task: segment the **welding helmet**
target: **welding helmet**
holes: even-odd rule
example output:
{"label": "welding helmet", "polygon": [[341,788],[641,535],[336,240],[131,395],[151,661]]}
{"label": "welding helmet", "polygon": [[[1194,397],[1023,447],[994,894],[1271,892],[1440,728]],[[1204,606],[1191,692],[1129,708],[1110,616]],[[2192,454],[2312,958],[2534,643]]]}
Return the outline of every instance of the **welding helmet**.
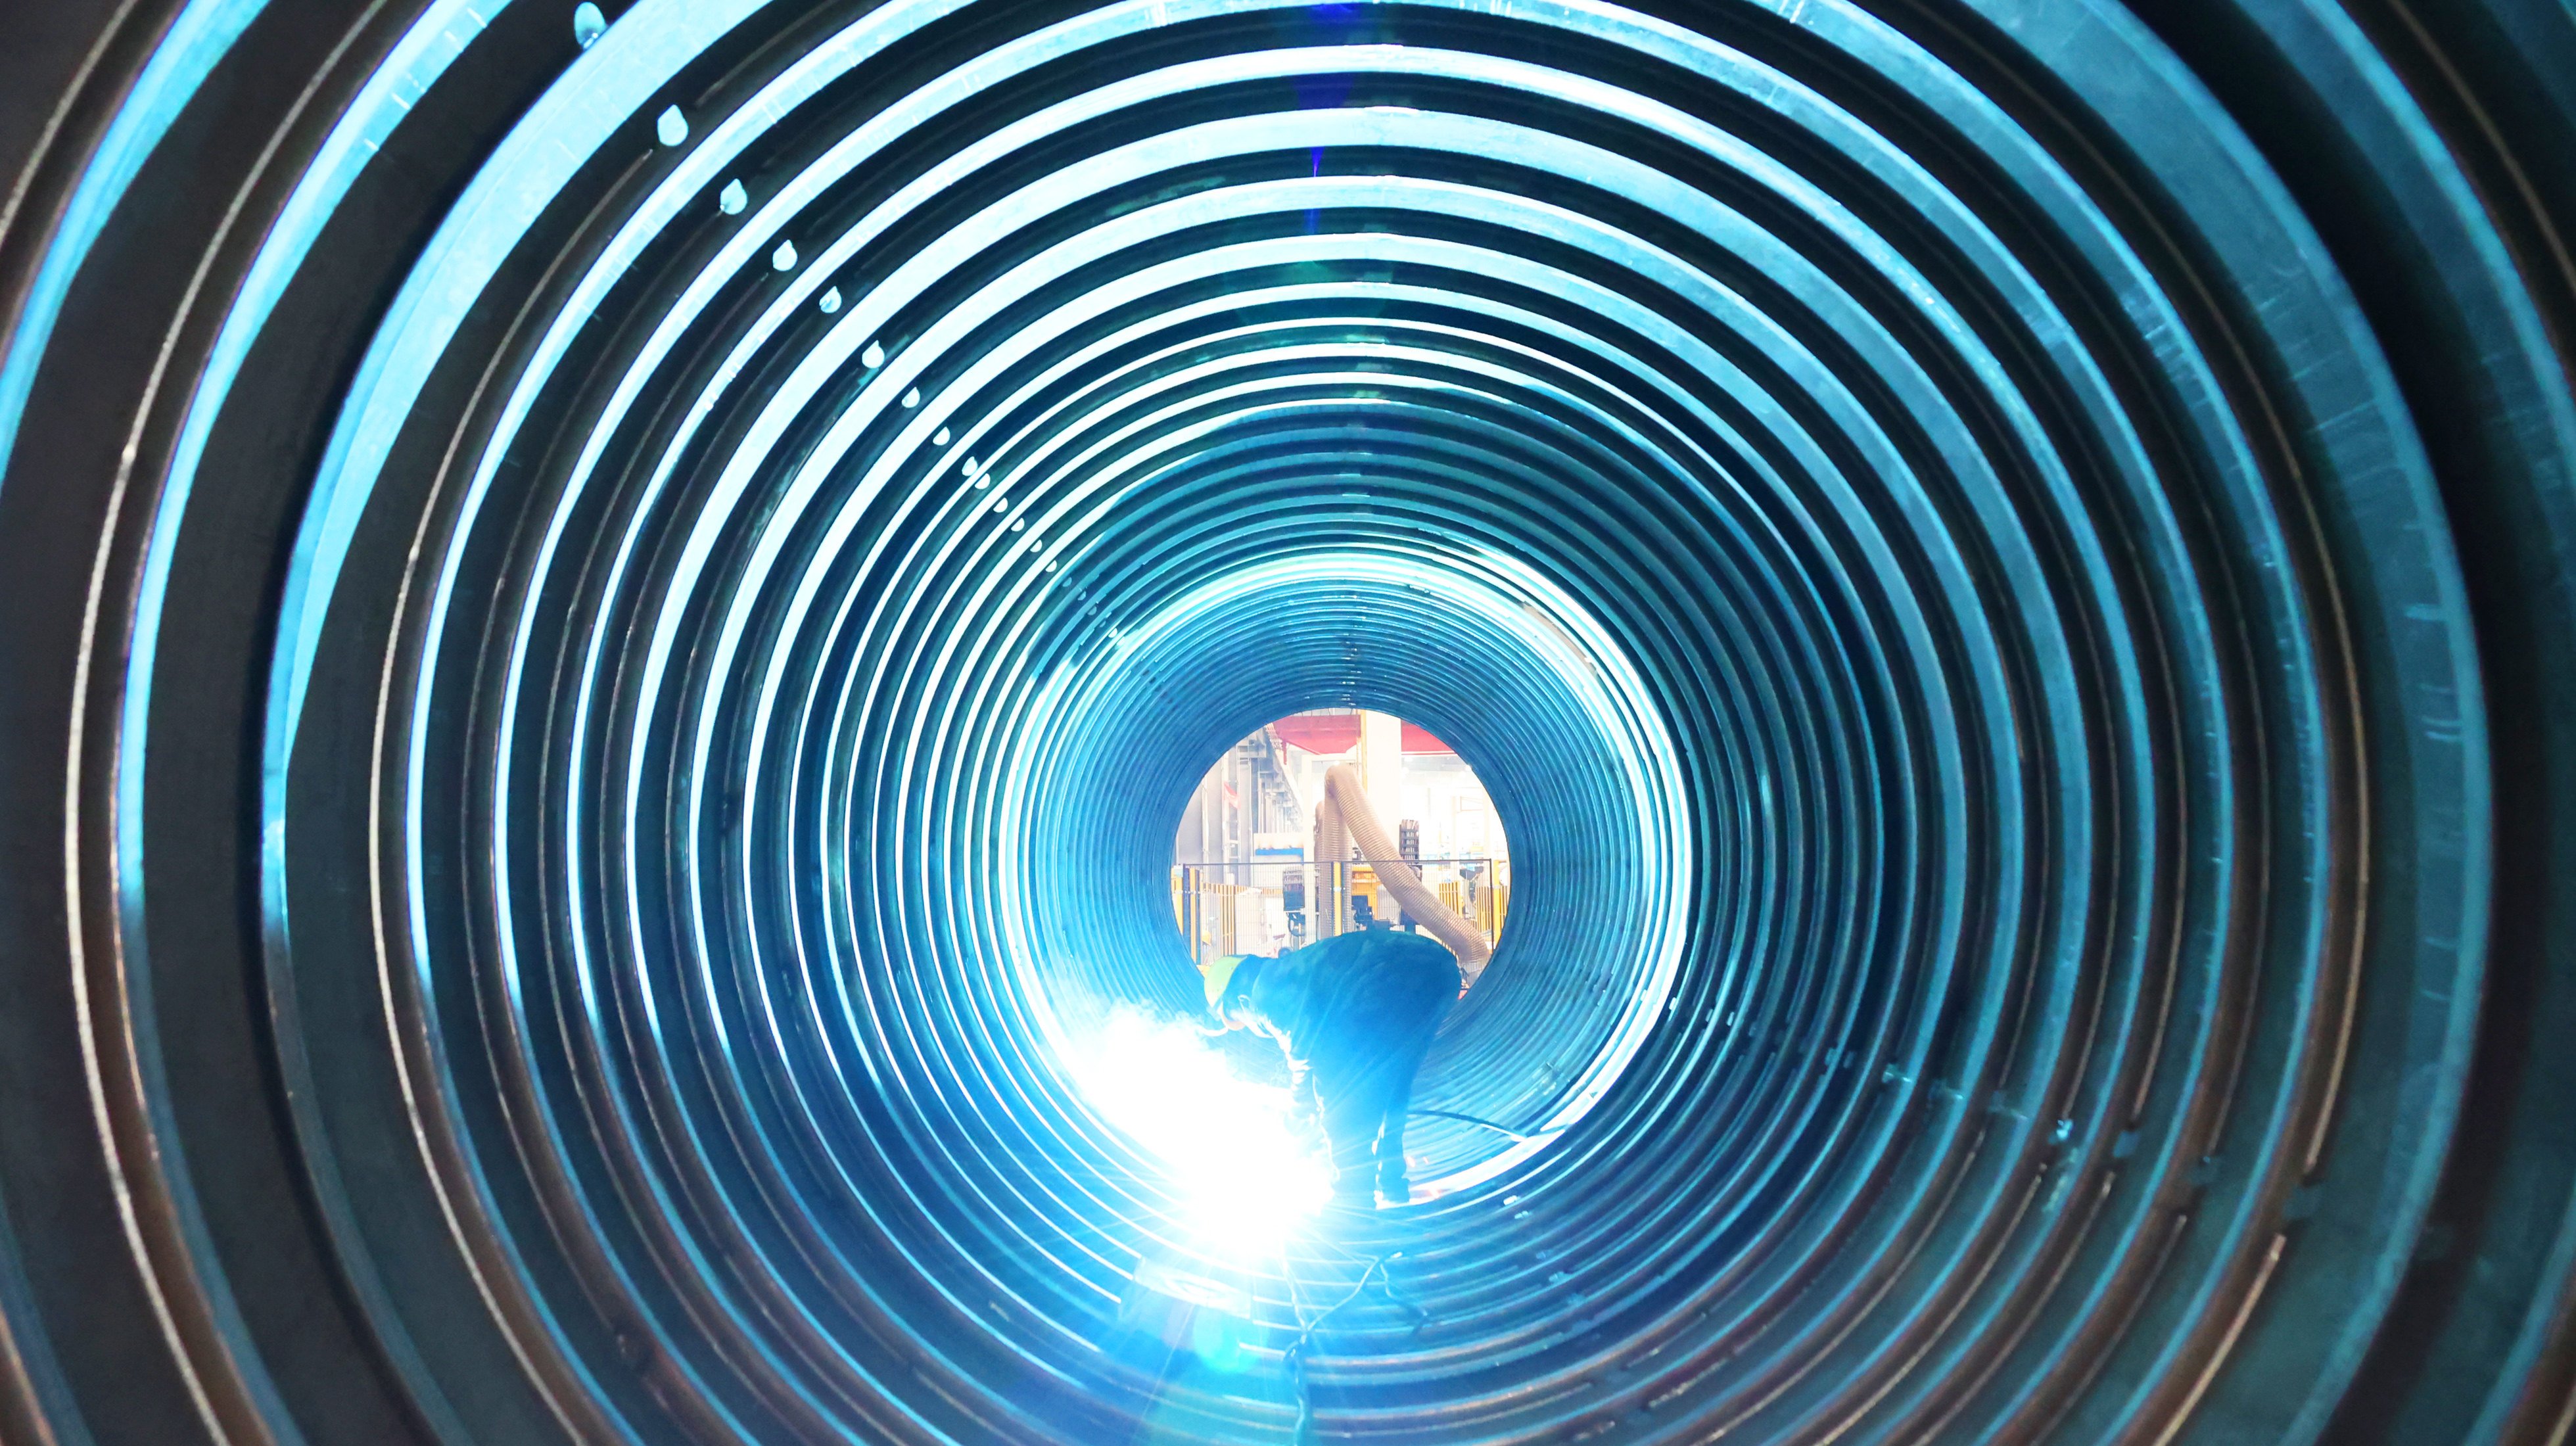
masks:
{"label": "welding helmet", "polygon": [[[1203,967],[1205,994],[1210,1012],[1222,1019],[1226,1018],[1228,999],[1245,991],[1233,987],[1238,973],[1251,956],[1228,955],[1215,958]],[[1246,972],[1241,980],[1247,990],[1253,975]]]}

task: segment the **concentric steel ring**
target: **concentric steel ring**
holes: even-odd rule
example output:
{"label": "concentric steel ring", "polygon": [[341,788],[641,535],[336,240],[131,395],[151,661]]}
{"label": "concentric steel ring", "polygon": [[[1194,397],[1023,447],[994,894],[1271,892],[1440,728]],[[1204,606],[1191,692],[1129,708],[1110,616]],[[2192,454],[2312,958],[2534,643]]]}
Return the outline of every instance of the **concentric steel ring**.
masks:
{"label": "concentric steel ring", "polygon": [[[2576,421],[2566,379],[2576,18],[2506,5],[1959,3],[1151,0],[646,1],[589,20],[539,0],[204,0],[59,25],[18,64],[52,110],[0,229],[0,617],[13,654],[0,1166],[0,1438],[34,1441],[1241,1442],[2558,1442],[2576,1410],[2576,934],[2576,713],[2568,692]],[[1172,1169],[1095,1109],[1067,1062],[1116,1005],[1196,1005],[1165,882],[1174,819],[1211,757],[1266,720],[1319,705],[1402,713],[1474,763],[1515,842],[1512,929],[1426,1066],[1417,1135],[1439,1198],[1235,1257],[1193,1228]]]}

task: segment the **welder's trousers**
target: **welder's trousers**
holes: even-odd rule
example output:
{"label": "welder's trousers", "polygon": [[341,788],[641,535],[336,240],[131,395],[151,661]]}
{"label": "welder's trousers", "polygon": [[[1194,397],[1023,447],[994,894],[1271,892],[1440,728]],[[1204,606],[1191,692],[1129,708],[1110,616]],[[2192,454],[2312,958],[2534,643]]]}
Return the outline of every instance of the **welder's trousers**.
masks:
{"label": "welder's trousers", "polygon": [[1409,1199],[1410,1186],[1404,1150],[1405,1124],[1415,1077],[1430,1042],[1428,1034],[1365,1056],[1332,1062],[1342,1067],[1329,1070],[1319,1061],[1314,1081],[1323,1129],[1331,1151],[1336,1199],[1361,1206],[1372,1204],[1371,1190],[1397,1204]]}
{"label": "welder's trousers", "polygon": [[1335,1174],[1336,1199],[1361,1206],[1370,1205],[1372,1188],[1392,1203],[1405,1203],[1411,1194],[1405,1152],[1405,1127],[1416,1076],[1455,992],[1453,970],[1448,981],[1435,980],[1389,992],[1368,1035],[1314,1059],[1312,1083]]}

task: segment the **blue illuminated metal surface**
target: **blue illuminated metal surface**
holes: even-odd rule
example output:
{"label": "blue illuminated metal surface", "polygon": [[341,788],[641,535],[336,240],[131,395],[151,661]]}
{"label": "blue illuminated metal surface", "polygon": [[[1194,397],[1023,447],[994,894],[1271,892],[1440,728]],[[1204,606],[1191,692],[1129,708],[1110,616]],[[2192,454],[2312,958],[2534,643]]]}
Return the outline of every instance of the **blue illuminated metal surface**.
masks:
{"label": "blue illuminated metal surface", "polygon": [[[2567,553],[2576,422],[2549,330],[2561,298],[2451,111],[2423,102],[2351,13],[2284,3],[2141,18],[2105,3],[1612,5],[1570,0],[640,3],[614,15],[524,1],[375,12],[325,49],[166,304],[156,354],[65,608],[64,975],[131,1337],[61,1332],[68,1276],[0,1213],[0,1394],[75,1439],[142,1439],[94,1383],[125,1338],[172,1361],[167,1430],[224,1440],[1282,1441],[1309,1395],[1325,1437],[1395,1441],[2542,1441],[2551,1383],[2575,1377],[2576,1163],[2543,1108],[2571,1068],[2496,1044],[2500,1016],[2576,1019],[2546,942],[2576,936],[2548,887],[2576,750],[2531,662],[2576,635],[2547,565]],[[1118,1004],[1197,1008],[1165,881],[1174,821],[1211,757],[1270,718],[1322,705],[1394,711],[1452,742],[1490,788],[1515,846],[1511,929],[1427,1064],[1414,1136],[1438,1199],[1237,1258],[1192,1226],[1171,1164],[1106,1122],[1068,1067]],[[45,369],[80,365],[81,277],[195,98],[291,64],[293,18],[201,3],[178,15],[12,284],[0,510],[46,465]],[[237,1076],[275,1130],[241,1149],[213,1102]],[[2486,1285],[2423,1283],[2457,1232],[2476,1233]],[[2334,100],[2255,115],[2256,69]],[[0,1145],[0,1205],[41,1176]],[[1193,1353],[1147,1320],[1191,1299]]]}

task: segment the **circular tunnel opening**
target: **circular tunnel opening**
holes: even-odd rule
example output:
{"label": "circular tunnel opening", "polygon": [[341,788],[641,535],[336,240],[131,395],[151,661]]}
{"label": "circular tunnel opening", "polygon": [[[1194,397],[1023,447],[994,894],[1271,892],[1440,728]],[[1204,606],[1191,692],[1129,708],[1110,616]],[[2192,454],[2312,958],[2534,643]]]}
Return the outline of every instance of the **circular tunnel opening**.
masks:
{"label": "circular tunnel opening", "polygon": [[[1172,602],[1163,617],[1118,636],[1111,656],[1073,666],[1019,719],[1027,738],[1049,741],[1011,773],[1009,847],[998,883],[1004,907],[1024,911],[1024,931],[1011,935],[1054,1051],[1078,1056],[1122,1005],[1169,1019],[1204,1014],[1202,964],[1175,934],[1172,852],[1213,740],[1253,738],[1245,720],[1275,720],[1320,696],[1338,698],[1339,718],[1421,719],[1416,732],[1456,742],[1500,820],[1517,820],[1513,942],[1491,974],[1482,957],[1459,956],[1471,986],[1445,1020],[1414,1097],[1424,1115],[1408,1136],[1426,1194],[1446,1194],[1508,1171],[1554,1142],[1605,1094],[1651,1029],[1673,984],[1692,874],[1684,785],[1640,679],[1568,597],[1489,558],[1478,566],[1431,567],[1412,557],[1320,554],[1236,571]],[[1316,939],[1359,923],[1348,902],[1338,922],[1319,918],[1320,890],[1306,905]],[[1253,643],[1303,614],[1297,648]],[[1360,866],[1356,851],[1338,883],[1348,891]],[[1304,768],[1319,789],[1331,769]]]}
{"label": "circular tunnel opening", "polygon": [[[1472,765],[1426,727],[1392,715],[1357,709],[1310,709],[1275,720],[1230,747],[1202,776],[1176,826],[1172,865],[1176,924],[1194,964],[1229,955],[1269,956],[1387,918],[1395,928],[1419,932],[1436,919],[1435,937],[1478,972],[1491,957],[1508,914],[1512,877],[1509,840],[1490,794]],[[1406,901],[1385,880],[1382,859],[1404,864],[1423,897]],[[1373,853],[1342,820],[1353,795],[1368,805]]]}
{"label": "circular tunnel opening", "polygon": [[[1429,1200],[1502,1172],[1559,1136],[1614,1082],[1669,990],[1673,941],[1634,924],[1659,913],[1653,892],[1687,877],[1671,856],[1685,841],[1638,831],[1649,816],[1672,813],[1672,800],[1640,801],[1629,789],[1673,787],[1668,763],[1654,771],[1634,752],[1621,761],[1608,735],[1574,736],[1571,747],[1629,767],[1588,767],[1560,758],[1543,775],[1557,787],[1593,790],[1582,808],[1490,791],[1473,765],[1428,728],[1391,713],[1343,707],[1301,710],[1269,722],[1229,747],[1194,784],[1174,832],[1169,894],[1182,952],[1158,969],[1154,990],[1126,993],[1109,977],[1056,975],[1046,984],[1059,1025],[1058,1044],[1102,1074],[1096,1040],[1110,1034],[1144,1045],[1138,1019],[1183,1020],[1203,989],[1210,1002],[1244,959],[1265,958],[1378,926],[1425,934],[1454,959],[1461,1001],[1481,988],[1501,994],[1500,1003],[1441,1011],[1438,1034],[1410,1099],[1419,1112],[1408,1150],[1416,1197]],[[1533,917],[1525,936],[1540,941],[1488,975],[1517,878],[1502,816],[1522,805],[1541,811],[1572,834],[1535,850],[1539,873],[1565,867],[1585,892],[1582,906],[1538,883],[1522,896]],[[1114,1078],[1130,1126],[1164,1133],[1170,1154],[1201,1135],[1167,1118],[1139,1119],[1175,1093],[1149,1087],[1152,1074],[1205,1073],[1202,1052],[1158,1031],[1153,1071]],[[1461,724],[1519,739],[1567,726],[1569,715],[1540,707],[1515,720],[1510,699],[1496,699],[1488,715]],[[1247,1083],[1277,1086],[1286,1076],[1275,1050],[1237,1040],[1227,1068]],[[1237,689],[1246,675],[1244,655],[1219,653],[1217,667]],[[1281,666],[1277,655],[1260,655],[1249,673],[1263,676]]]}

